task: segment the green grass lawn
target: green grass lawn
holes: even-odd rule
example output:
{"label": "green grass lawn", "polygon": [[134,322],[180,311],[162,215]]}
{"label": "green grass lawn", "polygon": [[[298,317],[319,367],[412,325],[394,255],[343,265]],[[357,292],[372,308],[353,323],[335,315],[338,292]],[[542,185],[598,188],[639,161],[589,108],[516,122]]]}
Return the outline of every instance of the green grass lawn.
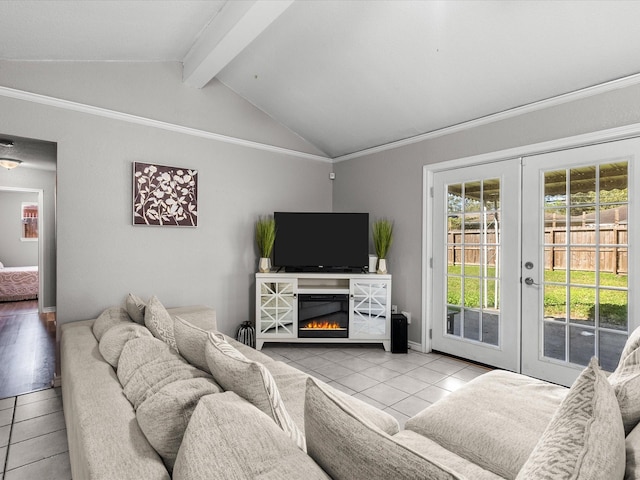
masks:
{"label": "green grass lawn", "polygon": [[[594,321],[595,315],[595,289],[587,287],[578,287],[574,285],[594,286],[595,282],[595,272],[571,271],[570,300],[570,317],[574,320]],[[553,271],[547,270],[545,274],[544,301],[545,317],[566,318],[567,287],[563,285],[551,285],[547,283],[565,283],[565,271]],[[489,278],[487,292],[488,301],[483,306],[482,289],[486,285],[477,278],[467,278],[481,275],[480,266],[466,266],[465,271],[465,283],[464,306],[470,308],[494,308],[494,281],[490,279],[495,275],[495,268],[489,268],[487,274]],[[616,290],[600,288],[599,295],[600,318],[602,323],[627,326],[627,292]],[[453,276],[448,276],[447,302],[451,305],[461,305],[461,277],[457,276],[461,274],[461,266],[448,266],[448,273]],[[600,273],[600,286],[627,288],[627,276],[608,273]]]}

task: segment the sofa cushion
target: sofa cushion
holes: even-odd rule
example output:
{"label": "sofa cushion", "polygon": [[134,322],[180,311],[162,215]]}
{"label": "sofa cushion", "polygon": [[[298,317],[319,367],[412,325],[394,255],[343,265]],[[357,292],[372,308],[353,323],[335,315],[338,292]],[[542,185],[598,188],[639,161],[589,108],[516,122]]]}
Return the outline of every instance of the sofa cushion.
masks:
{"label": "sofa cushion", "polygon": [[[122,393],[122,388],[112,367],[105,362],[98,351],[98,344],[92,330],[92,322],[80,321],[61,325],[61,340],[60,344],[63,404],[72,474],[74,479],[118,479],[171,480],[161,459],[148,442],[138,425],[132,405]],[[44,471],[39,475],[32,472],[31,478],[46,478]]]}
{"label": "sofa cushion", "polygon": [[174,316],[174,335],[177,348],[181,355],[191,364],[203,370],[208,372],[209,368],[206,361],[205,352],[205,347],[208,341],[208,332],[203,329],[196,326],[179,316]]}
{"label": "sofa cushion", "polygon": [[152,296],[145,309],[144,324],[151,332],[155,337],[163,341],[173,349],[178,352],[175,340],[174,332],[173,319],[156,296]]}
{"label": "sofa cushion", "polygon": [[129,293],[125,301],[125,307],[129,315],[133,321],[139,324],[144,325],[144,319],[146,304],[141,298],[133,294]]}
{"label": "sofa cushion", "polygon": [[609,377],[609,381],[614,388],[619,404],[626,433],[629,434],[640,421],[640,327],[631,333],[626,343],[616,370]]}
{"label": "sofa cushion", "polygon": [[210,331],[205,351],[208,366],[215,380],[226,390],[231,390],[250,402],[274,420],[295,442],[301,449],[305,449],[305,437],[288,413],[282,400],[275,382],[271,374],[262,364],[249,360],[227,342],[222,334]]}
{"label": "sofa cushion", "polygon": [[593,358],[574,383],[517,478],[519,480],[542,480],[552,478],[556,480],[570,479],[599,480],[622,479],[625,471],[625,441],[622,420],[617,400],[613,388],[598,365],[597,360]]}
{"label": "sofa cushion", "polygon": [[123,392],[136,410],[144,401],[165,386],[176,381],[194,378],[212,378],[209,374],[189,364],[165,343],[155,338],[143,337],[129,340],[123,349],[118,366],[117,375],[123,388]]}
{"label": "sofa cushion", "polygon": [[626,437],[625,442],[626,457],[625,480],[640,480],[640,425],[634,428]]}
{"label": "sofa cushion", "polygon": [[503,480],[503,478],[455,454],[444,448],[432,440],[409,430],[403,430],[392,437],[395,441],[429,459],[452,470],[462,477],[471,480]]}
{"label": "sofa cushion", "polygon": [[299,449],[293,441],[265,414],[233,392],[227,392],[202,397],[191,417],[178,453],[173,473],[173,480],[199,480],[207,478],[223,478],[227,480],[313,480],[329,478],[311,458]]}
{"label": "sofa cushion", "polygon": [[334,480],[386,478],[395,480],[425,478],[433,480],[448,480],[460,478],[452,470],[426,457],[396,441],[394,437],[390,436],[362,417],[328,389],[310,376],[306,384],[305,425],[308,453]]}
{"label": "sofa cushion", "polygon": [[131,323],[132,321],[125,309],[118,306],[108,308],[102,312],[93,324],[92,330],[95,337],[98,341],[100,341],[105,332],[113,326],[120,323]]}
{"label": "sofa cushion", "polygon": [[117,368],[118,362],[125,344],[131,339],[145,336],[152,337],[150,331],[145,327],[136,323],[123,323],[115,325],[104,333],[99,342],[99,350],[104,359],[113,367]]}
{"label": "sofa cushion", "polygon": [[149,442],[162,458],[169,471],[173,469],[175,461],[185,430],[193,412],[202,396],[222,392],[222,390],[213,379],[200,377],[183,380],[179,380],[164,386],[154,394],[146,399],[137,409],[136,416],[139,425]]}
{"label": "sofa cushion", "polygon": [[562,387],[514,373],[496,370],[476,378],[442,400],[435,403],[407,421],[405,428],[427,437],[454,453],[506,479],[515,478],[533,450],[568,390]]}

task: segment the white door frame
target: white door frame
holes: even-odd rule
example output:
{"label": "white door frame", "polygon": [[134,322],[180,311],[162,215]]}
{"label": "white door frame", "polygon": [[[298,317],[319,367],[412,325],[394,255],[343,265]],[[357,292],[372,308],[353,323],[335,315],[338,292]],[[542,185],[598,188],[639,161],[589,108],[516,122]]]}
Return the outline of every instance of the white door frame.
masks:
{"label": "white door frame", "polygon": [[423,208],[422,229],[422,335],[420,351],[425,352],[431,352],[431,344],[430,333],[433,321],[433,315],[431,310],[432,300],[431,292],[433,280],[430,262],[433,255],[433,244],[430,233],[433,227],[432,208],[430,193],[433,186],[433,173],[440,171],[465,166],[480,165],[485,163],[511,159],[517,157],[523,157],[577,147],[640,136],[640,123],[630,125],[539,143],[446,161],[430,164],[423,166],[423,193],[422,204]]}

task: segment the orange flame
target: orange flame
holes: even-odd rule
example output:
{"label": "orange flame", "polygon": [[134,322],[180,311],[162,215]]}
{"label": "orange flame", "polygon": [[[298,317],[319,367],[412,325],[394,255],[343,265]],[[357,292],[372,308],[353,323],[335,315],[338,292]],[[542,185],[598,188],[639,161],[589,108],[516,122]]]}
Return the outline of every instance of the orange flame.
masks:
{"label": "orange flame", "polygon": [[320,329],[324,330],[333,329],[340,329],[341,327],[337,322],[321,321],[311,321],[305,325],[304,329]]}

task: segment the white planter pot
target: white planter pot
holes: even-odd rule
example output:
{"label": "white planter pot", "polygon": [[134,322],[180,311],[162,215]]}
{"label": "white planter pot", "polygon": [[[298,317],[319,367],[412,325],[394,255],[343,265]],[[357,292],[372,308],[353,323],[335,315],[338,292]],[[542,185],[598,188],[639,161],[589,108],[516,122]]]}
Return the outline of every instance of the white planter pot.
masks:
{"label": "white planter pot", "polygon": [[260,273],[269,273],[271,269],[271,259],[266,257],[261,257],[259,260],[259,264],[258,268]]}
{"label": "white planter pot", "polygon": [[387,274],[387,268],[386,259],[381,258],[378,260],[378,264],[377,273],[380,274]]}

